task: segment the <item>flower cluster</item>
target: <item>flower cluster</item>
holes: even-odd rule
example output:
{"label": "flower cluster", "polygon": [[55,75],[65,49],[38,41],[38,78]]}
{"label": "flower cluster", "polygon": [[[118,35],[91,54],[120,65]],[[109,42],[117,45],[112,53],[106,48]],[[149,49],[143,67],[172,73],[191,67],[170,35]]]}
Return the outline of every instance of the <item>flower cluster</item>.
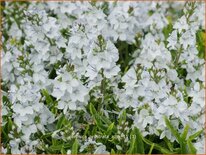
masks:
{"label": "flower cluster", "polygon": [[[2,114],[3,120],[2,125],[2,149],[4,153],[20,154],[25,153],[61,153],[65,154],[86,153],[104,154],[115,153],[142,153],[133,151],[134,139],[132,135],[137,128],[140,132],[146,145],[151,145],[145,138],[158,140],[157,143],[169,143],[168,151],[177,151],[170,147],[171,142],[181,147],[178,137],[171,132],[171,128],[164,119],[168,119],[177,132],[184,135],[188,126],[187,137],[194,137],[194,133],[198,133],[193,141],[188,141],[189,146],[197,153],[204,153],[204,135],[201,131],[204,127],[205,94],[204,89],[205,64],[204,57],[205,40],[204,17],[204,5],[200,2],[81,2],[4,2],[3,13],[3,25],[2,38],[3,42],[2,63],[2,93],[3,99]],[[160,147],[153,148],[148,152],[162,153]]]}

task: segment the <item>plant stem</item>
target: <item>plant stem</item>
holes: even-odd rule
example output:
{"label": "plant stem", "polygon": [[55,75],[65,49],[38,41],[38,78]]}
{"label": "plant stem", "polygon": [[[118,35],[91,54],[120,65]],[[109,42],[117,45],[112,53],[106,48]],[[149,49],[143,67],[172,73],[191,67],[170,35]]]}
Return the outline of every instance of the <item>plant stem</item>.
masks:
{"label": "plant stem", "polygon": [[102,78],[101,85],[101,89],[100,87],[101,91],[100,89],[102,95],[102,99],[101,104],[98,105],[98,110],[100,110],[104,102],[105,92],[105,90],[106,86],[105,88],[106,82],[106,78],[105,78],[103,73],[103,69],[102,69],[101,73],[103,80]]}

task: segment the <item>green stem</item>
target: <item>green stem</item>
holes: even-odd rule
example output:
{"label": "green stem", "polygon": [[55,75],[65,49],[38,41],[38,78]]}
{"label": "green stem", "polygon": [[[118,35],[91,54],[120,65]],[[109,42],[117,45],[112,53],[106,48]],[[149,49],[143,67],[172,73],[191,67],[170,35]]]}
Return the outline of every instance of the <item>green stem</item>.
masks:
{"label": "green stem", "polygon": [[151,154],[153,150],[154,146],[154,142],[151,146],[148,154]]}
{"label": "green stem", "polygon": [[106,78],[105,78],[103,73],[103,69],[102,68],[101,74],[103,78],[103,80],[101,82],[101,91],[100,89],[102,96],[103,94],[101,104],[98,105],[98,110],[100,110],[104,102],[105,93],[106,91],[105,92],[106,86],[105,88],[106,82]]}
{"label": "green stem", "polygon": [[128,63],[129,59],[129,54],[128,50],[128,46],[127,44],[125,49],[126,51],[125,55],[126,53],[125,60],[125,64],[124,68],[126,68],[129,62]]}
{"label": "green stem", "polygon": [[178,49],[177,54],[177,56],[174,62],[174,65],[176,68],[179,62],[180,57],[182,52],[182,46]]}

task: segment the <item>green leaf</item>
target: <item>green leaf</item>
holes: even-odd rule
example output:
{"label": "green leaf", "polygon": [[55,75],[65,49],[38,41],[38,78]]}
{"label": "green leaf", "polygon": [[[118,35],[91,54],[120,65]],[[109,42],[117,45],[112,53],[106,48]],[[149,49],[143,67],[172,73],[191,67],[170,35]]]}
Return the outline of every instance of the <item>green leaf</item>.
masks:
{"label": "green leaf", "polygon": [[3,126],[2,127],[2,140],[6,143],[10,140],[9,136],[8,136],[11,130],[12,130],[13,122],[10,117],[7,117],[6,120],[7,121],[5,125]]}
{"label": "green leaf", "polygon": [[144,144],[142,138],[142,136],[139,130],[139,128],[138,130],[135,126],[134,131],[136,135],[136,139],[137,145],[136,143],[137,147],[137,152],[135,153],[139,153],[144,154]]}
{"label": "green leaf", "polygon": [[171,151],[175,150],[174,149],[172,144],[174,143],[171,143],[165,136],[164,140],[170,150]]}
{"label": "green leaf", "polygon": [[78,152],[78,142],[76,138],[72,146],[71,154],[77,154]]}
{"label": "green leaf", "polygon": [[173,27],[171,23],[169,24],[165,27],[162,29],[164,30],[162,30],[165,37],[167,39],[172,31],[173,31]]}
{"label": "green leaf", "polygon": [[61,129],[64,124],[65,120],[65,116],[63,114],[60,118],[60,120],[59,118],[56,126],[57,129]]}
{"label": "green leaf", "polygon": [[111,153],[111,154],[115,154],[115,152],[112,148]]}
{"label": "green leaf", "polygon": [[173,127],[168,118],[165,117],[165,121],[166,125],[170,130],[172,133],[176,138],[179,143],[181,143],[181,141],[182,141],[180,136],[177,130]]}
{"label": "green leaf", "polygon": [[153,143],[151,146],[148,154],[151,154],[153,150],[155,144]]}
{"label": "green leaf", "polygon": [[109,119],[104,116],[99,115],[100,118],[105,124],[110,125],[112,123]]}
{"label": "green leaf", "polygon": [[126,114],[126,110],[125,108],[120,116],[119,121],[118,119],[119,123],[119,124],[126,121],[126,116],[127,118]]}
{"label": "green leaf", "polygon": [[58,140],[53,138],[52,139],[52,145],[54,145],[54,146],[58,144]]}
{"label": "green leaf", "polygon": [[143,141],[147,144],[151,146],[154,145],[154,149],[159,150],[161,153],[166,154],[175,154],[175,152],[172,152],[165,148],[155,143],[154,143],[143,137],[142,136]]}
{"label": "green leaf", "polygon": [[9,117],[8,119],[7,124],[7,132],[9,133],[12,129],[13,122],[12,121]]}
{"label": "green leaf", "polygon": [[[186,126],[183,133],[182,138],[180,135],[177,130],[173,127],[169,120],[165,117],[165,121],[167,126],[175,137],[176,137],[177,140],[180,145],[181,150],[180,148],[182,154],[186,154],[188,153],[186,139],[187,134],[189,127],[190,126]],[[183,138],[185,139],[182,139]]]}
{"label": "green leaf", "polygon": [[49,74],[48,78],[51,79],[53,79],[57,76],[55,68],[53,67]]}
{"label": "green leaf", "polygon": [[133,131],[132,131],[130,136],[131,138],[130,147],[128,151],[127,150],[127,154],[131,154],[136,153],[144,154],[144,144],[142,138],[142,136],[139,130],[138,128],[137,130],[136,126]]}
{"label": "green leaf", "polygon": [[187,142],[188,147],[189,151],[189,154],[196,154],[197,150],[196,149],[192,143],[190,139],[188,139]]}
{"label": "green leaf", "polygon": [[53,145],[48,148],[55,151],[60,151],[62,148],[63,147],[61,143],[60,145]]}
{"label": "green leaf", "polygon": [[98,128],[104,132],[108,131],[107,130],[107,127],[102,124],[100,117],[97,113],[95,108],[94,108],[93,104],[90,104],[90,111],[94,120],[95,120],[95,122]]}
{"label": "green leaf", "polygon": [[3,127],[2,130],[2,135],[3,133],[2,138],[3,142],[7,143],[8,141],[9,143],[9,139],[10,139],[8,135],[9,134],[5,132],[5,127]]}
{"label": "green leaf", "polygon": [[61,154],[66,154],[67,153],[65,149],[62,147],[61,150]]}
{"label": "green leaf", "polygon": [[90,126],[88,123],[84,132],[83,136],[86,136],[89,130]]}
{"label": "green leaf", "polygon": [[130,137],[131,138],[130,142],[130,146],[128,152],[127,150],[127,154],[131,154],[135,153],[136,149],[135,151],[135,142],[136,138],[134,134],[133,133],[132,131]]}
{"label": "green leaf", "polygon": [[190,136],[189,137],[188,139],[192,140],[191,141],[198,137],[199,136],[203,133],[204,129],[201,130]]}
{"label": "green leaf", "polygon": [[45,96],[46,102],[48,105],[52,104],[54,102],[50,95],[49,94],[47,90],[44,89],[41,91],[44,96]]}
{"label": "green leaf", "polygon": [[114,122],[110,124],[106,132],[106,135],[111,135],[111,134],[113,131],[114,126]]}
{"label": "green leaf", "polygon": [[181,139],[186,140],[189,128],[189,125],[186,125],[182,134]]}
{"label": "green leaf", "polygon": [[199,58],[204,59],[205,57],[205,32],[202,30],[198,30],[196,34],[196,45],[198,52],[199,50],[198,56]]}

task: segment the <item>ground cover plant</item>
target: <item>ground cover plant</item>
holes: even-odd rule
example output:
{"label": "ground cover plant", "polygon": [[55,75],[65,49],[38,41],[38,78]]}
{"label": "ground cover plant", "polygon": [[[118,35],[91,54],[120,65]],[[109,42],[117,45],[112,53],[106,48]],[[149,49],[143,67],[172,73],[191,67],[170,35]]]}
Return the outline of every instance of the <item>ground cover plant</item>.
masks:
{"label": "ground cover plant", "polygon": [[204,2],[99,2],[95,1],[87,2],[1,2],[2,26],[2,51],[1,55],[2,75],[1,87],[2,95],[2,126],[1,130],[2,144],[2,152],[9,154],[85,154],[183,154],[204,154],[204,116],[205,103],[204,96],[205,34],[204,19]]}

